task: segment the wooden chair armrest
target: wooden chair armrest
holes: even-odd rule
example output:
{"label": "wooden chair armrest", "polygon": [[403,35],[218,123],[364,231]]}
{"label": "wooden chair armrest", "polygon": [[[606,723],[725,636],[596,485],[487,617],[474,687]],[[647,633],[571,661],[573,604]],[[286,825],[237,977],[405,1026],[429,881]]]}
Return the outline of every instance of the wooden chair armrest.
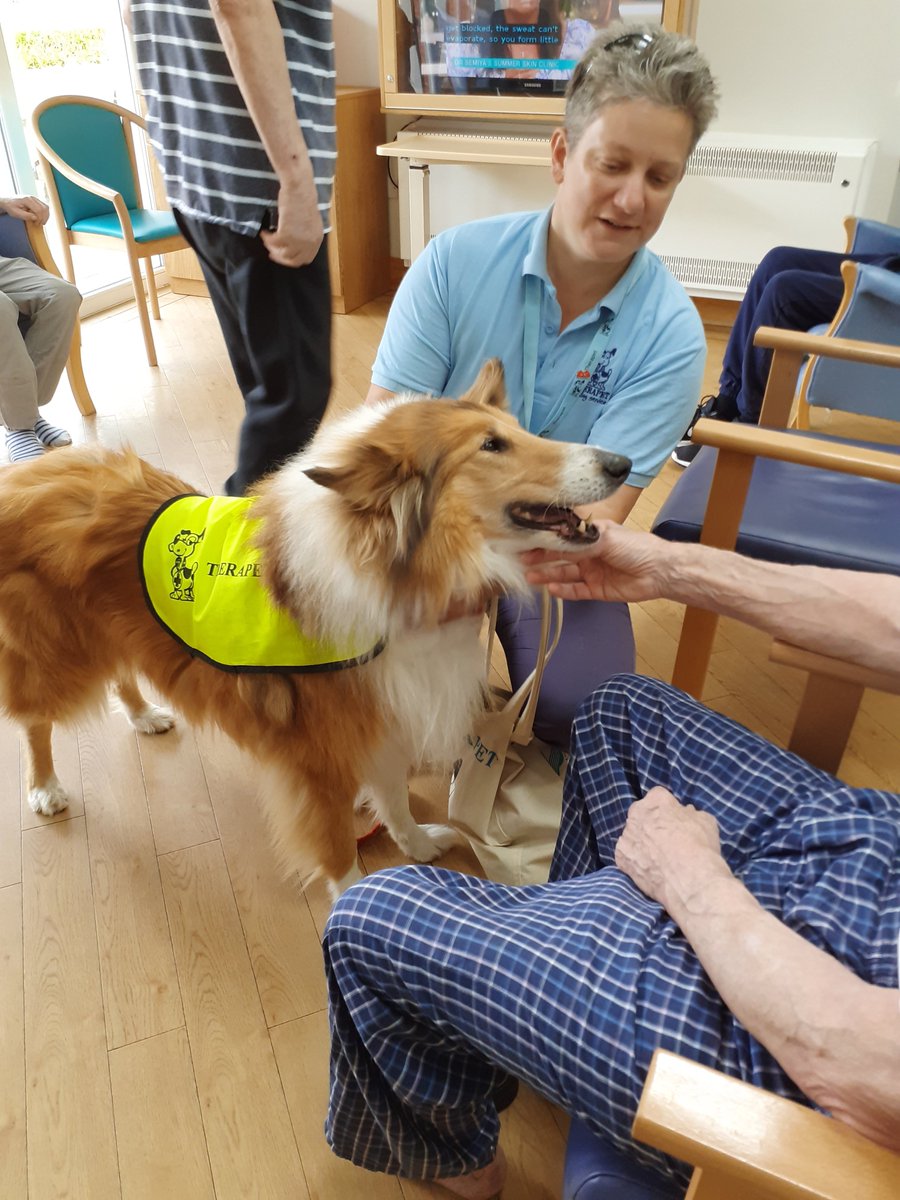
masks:
{"label": "wooden chair armrest", "polygon": [[68,179],[90,193],[95,194],[114,203],[117,198],[121,199],[121,194],[114,189],[101,184],[80,173],[70,166],[48,145],[41,138],[40,153],[52,166]]}
{"label": "wooden chair armrest", "polygon": [[635,1138],[700,1168],[701,1176],[693,1181],[689,1195],[696,1200],[834,1200],[896,1200],[900,1186],[900,1157],[829,1117],[663,1050],[655,1051],[632,1130]]}
{"label": "wooden chair armrest", "polygon": [[770,660],[812,673],[894,694],[900,694],[900,674],[882,671],[841,660],[776,639],[770,647]]}
{"label": "wooden chair armrest", "polygon": [[703,418],[694,427],[691,439],[702,445],[711,445],[723,451],[775,459],[860,476],[900,483],[900,454],[812,437],[802,436],[782,430],[724,422]]}
{"label": "wooden chair armrest", "polygon": [[776,350],[798,352],[802,355],[813,354],[820,356],[891,367],[900,367],[900,346],[883,343],[867,342],[821,334],[784,330],[761,325],[754,338],[754,344]]}
{"label": "wooden chair armrest", "polygon": [[26,222],[25,227],[28,238],[38,266],[49,273],[61,278],[63,277],[52,255],[43,226],[37,222]]}
{"label": "wooden chair armrest", "polygon": [[845,236],[845,242],[844,253],[848,254],[852,252],[857,232],[858,218],[852,215],[847,215],[843,221],[843,225]]}

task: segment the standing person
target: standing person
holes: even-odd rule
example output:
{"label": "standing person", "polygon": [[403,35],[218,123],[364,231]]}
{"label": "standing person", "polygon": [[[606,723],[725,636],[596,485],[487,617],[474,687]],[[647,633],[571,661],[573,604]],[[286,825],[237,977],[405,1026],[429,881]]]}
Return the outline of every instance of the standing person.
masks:
{"label": "standing person", "polygon": [[[900,987],[900,795],[849,787],[664,683],[638,675],[609,680],[581,706],[575,722],[560,832],[549,883],[514,888],[430,866],[376,871],[337,900],[324,937],[332,1035],[330,1103],[325,1135],[336,1154],[370,1170],[431,1181],[468,1200],[486,1200],[500,1192],[505,1174],[497,1112],[519,1078],[618,1147],[686,1187],[690,1168],[631,1140],[631,1126],[653,1053],[659,1046],[827,1113],[874,1141],[900,1152]],[[670,542],[604,521],[597,543],[575,555],[532,551],[530,576],[573,603],[665,597],[732,616],[807,648],[883,669],[900,669],[900,579],[886,575],[767,563],[701,545]]]}
{"label": "standing person", "polygon": [[331,296],[325,243],[336,151],[331,0],[308,0],[302,5],[283,0],[167,0],[166,4],[136,0],[129,7],[137,65],[148,109],[150,137],[160,161],[168,198],[182,232],[198,255],[245,404],[236,468],[225,484],[226,494],[237,496],[309,441],[324,413],[331,387]]}
{"label": "standing person", "polygon": [[[82,297],[74,285],[46,271],[27,259],[0,257],[0,418],[6,429],[6,443],[9,460],[14,463],[38,458],[48,449],[71,444],[71,436],[66,430],[52,425],[40,414],[40,408],[52,399],[67,360]],[[27,223],[46,224],[50,211],[46,204],[33,196],[0,199],[0,211]],[[24,315],[30,320],[24,338],[19,327],[19,318]]]}
{"label": "standing person", "polygon": [[679,466],[689,466],[701,447],[690,439],[694,425],[700,417],[757,424],[761,411],[772,353],[771,349],[754,346],[754,338],[759,327],[768,326],[795,331],[806,331],[815,325],[831,323],[837,312],[845,289],[839,267],[845,261],[869,263],[900,272],[900,253],[857,255],[781,245],[768,252],[754,271],[735,318],[725,350],[717,394],[703,398],[688,428],[671,455]]}
{"label": "standing person", "polygon": [[[512,410],[523,426],[540,435],[601,446],[631,458],[634,467],[625,484],[593,513],[622,521],[665,462],[695,409],[707,351],[702,323],[684,289],[645,246],[661,224],[693,148],[715,114],[716,87],[705,60],[691,40],[653,25],[618,24],[599,34],[575,70],[567,89],[564,125],[551,136],[551,172],[558,191],[549,211],[498,216],[464,224],[439,234],[411,266],[392,304],[373,370],[370,403],[402,391],[460,395],[469,388],[482,364],[492,356],[502,359]],[[626,604],[599,603],[566,607],[561,642],[544,674],[534,731],[550,743],[567,746],[574,709],[605,677],[634,668],[633,634]],[[533,668],[540,635],[540,605],[502,600],[497,629],[515,689]]]}

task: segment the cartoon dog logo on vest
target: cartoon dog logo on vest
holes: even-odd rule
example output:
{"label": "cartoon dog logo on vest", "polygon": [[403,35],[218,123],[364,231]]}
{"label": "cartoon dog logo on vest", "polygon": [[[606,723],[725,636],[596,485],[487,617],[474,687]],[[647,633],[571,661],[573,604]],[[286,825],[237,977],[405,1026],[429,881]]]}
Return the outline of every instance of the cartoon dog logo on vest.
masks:
{"label": "cartoon dog logo on vest", "polygon": [[173,582],[173,589],[170,593],[170,599],[194,602],[194,580],[197,564],[188,562],[205,533],[205,529],[198,534],[183,528],[168,545],[168,549],[176,558],[171,570],[171,575]]}

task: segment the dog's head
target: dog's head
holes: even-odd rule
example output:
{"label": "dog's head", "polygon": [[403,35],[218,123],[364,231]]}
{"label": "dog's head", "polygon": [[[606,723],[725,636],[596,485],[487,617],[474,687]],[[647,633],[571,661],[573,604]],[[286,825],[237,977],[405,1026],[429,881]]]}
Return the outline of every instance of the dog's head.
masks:
{"label": "dog's head", "polygon": [[494,359],[486,364],[470,391],[457,400],[402,396],[387,404],[370,424],[354,437],[352,421],[346,438],[329,438],[323,465],[308,462],[317,444],[305,456],[304,474],[336,495],[355,529],[360,555],[377,558],[395,580],[421,586],[438,573],[456,567],[457,591],[472,585],[522,586],[517,552],[533,547],[566,548],[596,540],[597,530],[576,515],[572,507],[601,500],[613,493],[629,474],[630,460],[597,448],[552,441],[528,434],[506,410],[502,366]]}

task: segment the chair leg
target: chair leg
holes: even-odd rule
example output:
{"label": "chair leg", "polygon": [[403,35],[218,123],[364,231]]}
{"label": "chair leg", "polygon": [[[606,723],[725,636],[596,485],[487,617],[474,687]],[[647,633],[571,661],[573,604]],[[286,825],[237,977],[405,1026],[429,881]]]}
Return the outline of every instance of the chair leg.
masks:
{"label": "chair leg", "polygon": [[685,610],[672,677],[672,685],[701,700],[718,623],[717,615],[705,610],[689,607]]}
{"label": "chair leg", "polygon": [[858,710],[864,689],[862,685],[810,672],[788,746],[789,750],[799,755],[815,766],[834,774],[839,768]]}
{"label": "chair leg", "polygon": [[[754,464],[754,458],[720,449],[711,483],[700,540],[703,544],[730,550],[735,546]],[[715,636],[718,618],[716,614],[688,606],[685,612],[672,679],[673,684],[699,699],[701,698]]]}
{"label": "chair leg", "polygon": [[140,271],[139,262],[133,246],[126,238],[126,247],[128,255],[129,266],[148,362],[152,368],[158,365],[148,312],[147,303]]}
{"label": "chair leg", "polygon": [[96,411],[84,377],[82,365],[80,332],[77,325],[73,336],[69,355],[66,366],[69,383],[80,412],[84,415],[93,415]]}
{"label": "chair leg", "polygon": [[161,320],[158,300],[158,296],[151,256],[143,259],[151,312],[154,319]]}
{"label": "chair leg", "polygon": [[71,245],[65,235],[65,231],[63,226],[62,251],[63,255],[64,269],[63,273],[68,282],[76,284],[74,269],[73,256],[72,258]]}

